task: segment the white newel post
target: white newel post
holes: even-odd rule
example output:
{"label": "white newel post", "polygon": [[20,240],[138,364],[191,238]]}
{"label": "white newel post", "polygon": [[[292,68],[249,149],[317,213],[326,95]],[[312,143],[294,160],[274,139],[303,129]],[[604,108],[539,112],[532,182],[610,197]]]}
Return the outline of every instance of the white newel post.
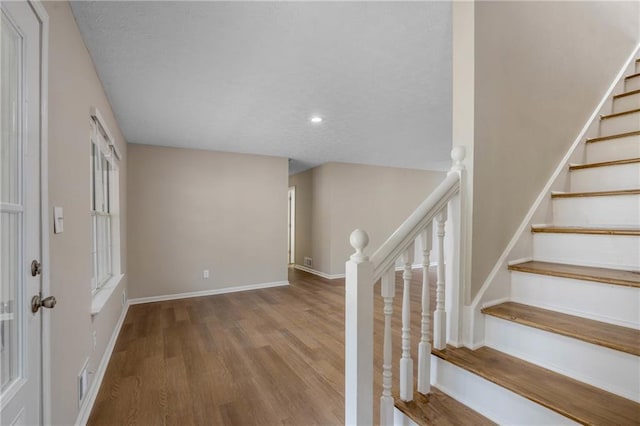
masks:
{"label": "white newel post", "polygon": [[434,313],[434,320],[433,343],[435,348],[440,350],[446,348],[446,322],[445,299],[445,279],[444,248],[445,226],[447,218],[447,206],[436,215],[436,219],[438,242],[439,257],[438,259],[436,289],[436,309]]}
{"label": "white newel post", "polygon": [[411,312],[410,303],[410,288],[412,275],[411,264],[410,251],[406,250],[402,255],[403,271],[402,277],[404,282],[403,290],[402,317],[402,357],[400,361],[400,399],[403,401],[413,401],[413,361],[411,357],[410,326],[410,316]]}
{"label": "white newel post", "polygon": [[373,283],[373,265],[363,251],[369,243],[368,235],[363,231],[358,229],[352,232],[350,239],[350,244],[356,251],[346,263],[345,294],[345,425],[373,425],[373,419]]}
{"label": "white newel post", "polygon": [[423,260],[422,264],[423,268],[422,298],[421,327],[421,339],[418,348],[418,392],[427,395],[430,391],[430,365],[431,347],[428,336],[429,330],[430,302],[430,280],[429,275],[430,257],[430,253],[432,246],[432,225],[430,224],[421,235],[421,244],[423,251]]}
{"label": "white newel post", "polygon": [[384,301],[384,312],[385,320],[384,335],[383,358],[383,389],[380,401],[380,424],[383,426],[393,426],[394,422],[394,400],[392,394],[392,341],[391,324],[393,312],[393,302],[395,295],[395,268],[391,267],[382,277],[381,282],[381,295]]}
{"label": "white newel post", "polygon": [[463,311],[466,300],[466,294],[464,275],[464,266],[463,215],[464,167],[462,163],[465,157],[465,148],[461,146],[455,146],[451,153],[453,164],[449,174],[455,173],[459,175],[460,187],[458,193],[453,196],[448,204],[448,239],[446,260],[447,297],[451,297],[447,301],[449,322],[447,326],[447,340],[450,345],[461,346],[463,339]]}

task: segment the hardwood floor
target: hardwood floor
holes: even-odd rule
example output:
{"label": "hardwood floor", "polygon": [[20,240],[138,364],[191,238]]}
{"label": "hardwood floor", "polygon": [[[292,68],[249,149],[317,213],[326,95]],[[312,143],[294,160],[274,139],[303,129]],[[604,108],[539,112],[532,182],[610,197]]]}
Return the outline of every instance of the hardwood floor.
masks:
{"label": "hardwood floor", "polygon": [[[92,425],[231,425],[278,424],[301,425],[312,424],[335,425],[344,423],[344,280],[324,280],[308,273],[290,269],[290,286],[285,287],[130,306],[88,423]],[[484,425],[488,420],[436,390],[429,402],[438,415],[431,419],[431,424]],[[378,402],[381,389],[381,363],[383,316],[378,283],[375,316],[375,388],[374,401]],[[419,336],[421,271],[415,269],[412,284],[412,331],[415,365],[417,369],[416,349]],[[394,325],[394,379],[396,390],[400,340],[401,285],[397,285]]]}

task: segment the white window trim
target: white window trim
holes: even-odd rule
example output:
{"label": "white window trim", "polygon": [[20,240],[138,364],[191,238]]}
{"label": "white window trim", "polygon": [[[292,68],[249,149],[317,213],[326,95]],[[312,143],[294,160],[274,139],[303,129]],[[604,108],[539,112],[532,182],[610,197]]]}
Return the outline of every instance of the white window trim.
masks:
{"label": "white window trim", "polygon": [[[103,134],[105,144],[97,145],[109,162],[113,171],[109,178],[109,184],[110,192],[109,197],[111,225],[110,224],[111,234],[111,276],[100,286],[94,289],[92,282],[90,286],[92,292],[91,315],[94,316],[100,313],[100,312],[122,280],[124,276],[121,269],[120,201],[119,180],[119,165],[120,155],[113,138],[100,113],[97,108],[91,108],[92,135],[89,143],[94,144],[93,138],[94,126],[99,126],[94,129]],[[93,206],[91,206],[90,215],[100,214],[93,211]],[[95,279],[92,272],[91,282]],[[91,193],[91,201],[93,198],[93,192]]]}
{"label": "white window trim", "polygon": [[110,279],[93,294],[91,308],[91,315],[94,316],[100,313],[100,312],[107,302],[112,294],[118,286],[124,277],[124,274],[113,274]]}

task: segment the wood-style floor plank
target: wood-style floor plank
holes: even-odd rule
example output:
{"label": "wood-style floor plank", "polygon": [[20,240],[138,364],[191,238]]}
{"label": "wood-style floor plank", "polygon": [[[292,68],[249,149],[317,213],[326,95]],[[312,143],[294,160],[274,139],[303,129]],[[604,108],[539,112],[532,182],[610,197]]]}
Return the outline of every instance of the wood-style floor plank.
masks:
{"label": "wood-style floor plank", "polygon": [[570,171],[577,170],[592,168],[613,166],[620,165],[632,164],[640,162],[640,158],[629,158],[627,159],[615,160],[611,161],[592,163],[580,164],[570,165],[569,168]]}
{"label": "wood-style floor plank", "polygon": [[586,139],[586,143],[593,143],[607,141],[614,141],[617,139],[623,138],[627,137],[640,135],[640,131],[631,131],[633,132],[628,132],[610,135],[605,136],[601,137],[590,138]]}
{"label": "wood-style floor plank", "polygon": [[508,266],[509,270],[544,275],[583,280],[618,285],[634,287],[640,287],[640,271],[628,271],[612,269],[574,265],[537,261],[530,261]]}
{"label": "wood-style floor plank", "polygon": [[567,198],[575,198],[598,197],[620,196],[635,195],[640,195],[640,189],[629,189],[625,190],[612,190],[606,191],[584,192],[552,192],[551,197],[552,199]]}
{"label": "wood-style floor plank", "polygon": [[532,226],[531,231],[535,233],[565,233],[574,234],[597,235],[606,235],[629,236],[640,236],[640,228],[636,227],[624,228],[613,228],[591,227],[555,226]]}
{"label": "wood-style floor plank", "polygon": [[[289,270],[291,286],[130,306],[89,420],[89,425],[329,425],[344,424],[344,280],[326,280],[301,271]],[[486,419],[449,397],[436,391],[428,406],[433,414],[426,424],[443,425],[466,425],[487,424]],[[374,339],[375,343],[374,415],[377,422],[382,370],[382,340],[384,320],[379,282],[376,286]],[[420,334],[420,303],[422,272],[415,269],[411,286],[413,354],[417,371],[417,340]],[[393,372],[395,390],[398,382],[402,295],[399,284],[394,305],[393,333],[394,355]]]}
{"label": "wood-style floor plank", "polygon": [[620,326],[571,315],[513,302],[508,302],[482,309],[484,314],[536,328],[570,337],[601,346],[635,355],[640,357],[640,330]]}
{"label": "wood-style floor plank", "polygon": [[464,348],[448,347],[443,351],[432,350],[433,354],[456,365],[580,423],[590,425],[640,425],[640,404],[567,377],[484,346],[474,351]]}

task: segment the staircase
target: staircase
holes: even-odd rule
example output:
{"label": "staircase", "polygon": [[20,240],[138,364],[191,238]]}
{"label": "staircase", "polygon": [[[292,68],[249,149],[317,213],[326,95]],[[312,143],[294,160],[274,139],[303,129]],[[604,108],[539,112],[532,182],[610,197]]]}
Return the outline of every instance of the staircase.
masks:
{"label": "staircase", "polygon": [[[611,113],[599,116],[599,137],[584,139],[584,162],[568,165],[567,192],[550,192],[552,224],[531,226],[532,257],[509,264],[510,284],[508,300],[481,308],[484,325],[484,346],[474,350],[461,346],[467,319],[462,315],[465,290],[460,268],[465,261],[460,212],[465,209],[461,202],[464,151],[452,153],[455,164],[445,181],[370,259],[363,253],[369,239],[363,231],[354,231],[351,242],[356,252],[347,263],[346,285],[347,301],[346,324],[346,424],[370,424],[372,405],[371,364],[373,283],[380,279],[385,319],[380,424],[426,424],[432,386],[498,424],[551,424],[640,425],[640,58],[633,72],[624,79],[622,92],[611,97]],[[419,239],[423,254],[422,313],[417,367],[413,365],[410,298],[412,240]],[[393,367],[391,329],[395,291],[395,260],[403,264],[402,343],[399,374],[400,394],[391,391]],[[432,235],[436,235],[440,253],[444,253],[445,228],[449,229],[449,251],[438,259],[435,312],[429,299],[432,287],[428,272]]]}
{"label": "staircase", "polygon": [[[569,165],[569,192],[551,193],[553,225],[533,226],[533,260],[511,264],[511,292],[509,301],[482,309],[485,319],[485,346],[475,351],[448,346],[442,350],[433,350],[436,387],[500,424],[562,424],[566,423],[632,425],[640,422],[640,61],[635,62],[635,73],[625,78],[623,93],[613,96],[612,113],[600,117],[600,137],[585,140],[585,164]],[[415,421],[417,417],[401,403],[398,407]]]}

